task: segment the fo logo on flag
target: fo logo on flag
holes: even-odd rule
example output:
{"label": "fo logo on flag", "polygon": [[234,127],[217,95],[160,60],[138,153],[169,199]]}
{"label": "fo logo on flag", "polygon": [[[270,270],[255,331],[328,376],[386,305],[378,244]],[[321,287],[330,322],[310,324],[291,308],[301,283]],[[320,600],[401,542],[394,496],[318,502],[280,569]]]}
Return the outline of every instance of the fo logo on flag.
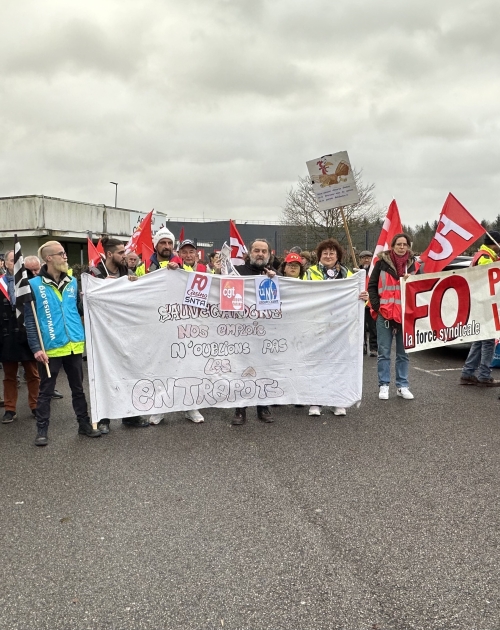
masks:
{"label": "fo logo on flag", "polygon": [[221,311],[244,311],[244,279],[224,278],[226,279],[221,279],[220,288],[220,307]]}

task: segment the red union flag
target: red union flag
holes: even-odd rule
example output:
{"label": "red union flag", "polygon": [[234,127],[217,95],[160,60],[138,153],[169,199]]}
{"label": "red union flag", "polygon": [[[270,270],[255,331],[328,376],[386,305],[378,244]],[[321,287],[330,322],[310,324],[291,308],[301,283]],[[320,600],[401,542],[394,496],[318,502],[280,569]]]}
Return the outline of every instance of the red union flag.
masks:
{"label": "red union flag", "polygon": [[105,257],[104,251],[101,240],[100,238],[96,247],[93,243],[88,237],[88,256],[89,266],[95,267]]}
{"label": "red union flag", "polygon": [[220,287],[220,311],[244,311],[244,279],[225,278],[221,278]]}
{"label": "red union flag", "polygon": [[389,249],[393,237],[397,234],[403,232],[402,225],[397,204],[395,200],[392,200],[389,206],[374,252],[374,254],[370,268],[367,275],[368,277],[370,276],[379,253]]}
{"label": "red union flag", "polygon": [[248,251],[241,236],[240,235],[233,221],[230,219],[230,235],[231,257],[231,261],[233,265],[237,265],[244,264],[244,255]]}
{"label": "red union flag", "polygon": [[141,254],[142,250],[142,244],[144,243],[149,249],[153,250],[152,235],[152,228],[151,226],[153,210],[146,215],[132,235],[125,247],[126,253],[134,253]]}
{"label": "red union flag", "polygon": [[475,219],[453,195],[449,193],[442,210],[435,235],[426,251],[420,257],[423,264],[423,273],[439,272],[450,262],[462,253],[486,232],[485,228]]}

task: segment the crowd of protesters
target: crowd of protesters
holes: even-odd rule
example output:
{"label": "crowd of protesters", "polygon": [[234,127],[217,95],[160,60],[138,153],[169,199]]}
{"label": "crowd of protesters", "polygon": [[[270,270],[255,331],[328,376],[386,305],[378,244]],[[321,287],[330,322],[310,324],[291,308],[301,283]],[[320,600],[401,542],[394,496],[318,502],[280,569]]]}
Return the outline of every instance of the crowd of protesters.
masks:
{"label": "crowd of protesters", "polygon": [[[0,296],[0,359],[4,372],[4,398],[0,402],[6,408],[1,422],[8,425],[17,419],[17,403],[19,392],[19,370],[22,365],[28,392],[28,403],[36,422],[36,446],[47,445],[52,399],[63,397],[56,390],[58,374],[63,367],[71,392],[73,409],[78,423],[78,433],[88,437],[97,437],[110,432],[109,418],[100,418],[97,426],[91,424],[83,383],[83,358],[85,339],[82,317],[81,289],[77,277],[69,267],[64,247],[58,241],[50,241],[39,247],[38,256],[29,256],[24,259],[33,301],[24,305],[24,324],[20,324],[16,306],[14,271],[14,251],[7,252],[0,266],[2,289]],[[410,237],[402,232],[393,238],[389,250],[379,253],[372,270],[367,289],[358,295],[365,303],[365,355],[377,357],[379,399],[388,400],[391,377],[391,346],[395,343],[395,376],[396,394],[407,401],[414,398],[409,388],[409,358],[404,347],[402,335],[401,278],[421,272],[418,260],[411,250]],[[363,269],[367,271],[372,268],[372,252],[367,250],[360,253],[357,265],[350,269],[345,265],[343,249],[337,240],[329,238],[319,243],[314,252],[306,252],[295,246],[280,259],[273,255],[270,244],[264,239],[256,239],[250,243],[244,263],[235,268],[241,276],[278,275],[304,281],[342,280]],[[128,277],[132,282],[147,274],[163,268],[218,274],[222,271],[218,252],[211,253],[206,264],[199,260],[195,242],[188,239],[181,242],[176,251],[174,235],[163,226],[153,237],[154,250],[148,266],[134,253],[127,254],[122,241],[106,237],[102,239],[104,255],[98,265],[86,267],[83,272],[100,279]],[[494,344],[493,340],[474,343],[462,371],[461,384],[497,387],[500,383],[492,378],[490,367]],[[486,264],[497,261],[500,249],[491,239],[500,241],[500,234],[494,232],[489,234],[472,264]],[[165,414],[156,414],[145,417],[135,416],[121,419],[125,426],[140,428],[161,423]],[[266,423],[273,422],[273,415],[268,406],[256,406],[257,418]],[[247,420],[247,408],[235,408],[232,425],[244,425]],[[204,422],[200,409],[186,411],[186,418],[195,423]],[[311,416],[321,415],[321,406],[313,405],[308,409]],[[336,415],[346,415],[346,409],[336,407],[331,410]]]}

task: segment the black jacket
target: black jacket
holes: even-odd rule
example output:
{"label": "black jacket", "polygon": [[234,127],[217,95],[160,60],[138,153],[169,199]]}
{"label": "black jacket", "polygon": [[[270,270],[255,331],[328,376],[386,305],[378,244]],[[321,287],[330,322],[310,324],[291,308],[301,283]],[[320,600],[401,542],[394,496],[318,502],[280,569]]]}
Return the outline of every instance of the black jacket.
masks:
{"label": "black jacket", "polygon": [[[108,274],[103,261],[100,261],[97,266],[93,267],[89,267],[84,270],[84,272],[98,278],[107,278]],[[119,277],[134,275],[128,268],[126,265],[118,265]]]}
{"label": "black jacket", "polygon": [[[11,362],[34,361],[34,356],[29,347],[27,339],[27,334],[24,326],[19,327],[16,315],[16,310],[12,308],[9,300],[0,293],[0,362]],[[32,305],[28,305],[30,309]]]}
{"label": "black jacket", "polygon": [[234,267],[237,272],[242,276],[248,276],[265,275],[270,268],[268,265],[264,268],[260,268],[253,265],[248,260],[242,265],[235,265]]}

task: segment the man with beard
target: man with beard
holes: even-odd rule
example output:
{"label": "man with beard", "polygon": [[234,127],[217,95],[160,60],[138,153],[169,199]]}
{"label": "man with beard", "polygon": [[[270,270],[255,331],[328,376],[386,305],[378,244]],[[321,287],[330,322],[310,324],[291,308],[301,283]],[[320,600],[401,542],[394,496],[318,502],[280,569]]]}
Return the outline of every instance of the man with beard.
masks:
{"label": "man with beard", "polygon": [[38,276],[30,280],[36,313],[44,346],[43,350],[40,342],[32,309],[30,304],[25,304],[25,324],[28,337],[28,342],[36,360],[50,368],[50,378],[45,367],[41,368],[41,380],[36,412],[37,435],[35,441],[36,446],[45,446],[48,442],[48,429],[50,418],[50,406],[59,371],[63,366],[72,394],[72,402],[79,426],[78,433],[90,437],[99,437],[102,432],[93,429],[88,413],[87,403],[83,387],[83,371],[82,356],[84,348],[84,330],[81,320],[82,308],[76,279],[68,275],[67,255],[60,243],[56,241],[49,241],[39,248],[38,255],[44,263]]}
{"label": "man with beard", "polygon": [[[173,254],[175,238],[173,234],[165,227],[159,229],[153,237],[154,252],[150,259],[150,263],[149,272],[154,271],[161,268],[166,267],[170,269],[176,269],[182,265],[182,260],[177,256]],[[145,275],[146,271],[145,263],[144,262],[136,268],[136,275],[139,276]]]}
{"label": "man with beard", "polygon": [[[250,243],[248,256],[246,262],[242,265],[235,265],[236,271],[242,276],[268,275],[270,277],[276,276],[276,272],[268,266],[271,258],[271,247],[269,242],[265,239],[256,239]],[[260,420],[267,423],[272,423],[274,420],[268,406],[257,405],[257,415]],[[235,414],[231,425],[242,425],[246,423],[246,408],[235,408]]]}
{"label": "man with beard", "polygon": [[[127,265],[126,260],[125,246],[120,240],[107,237],[103,237],[101,241],[105,256],[105,260],[99,262],[97,266],[88,268],[87,273],[97,278],[104,279],[116,279],[124,276],[128,276],[130,280],[137,280],[137,278]],[[139,416],[130,417],[122,418],[122,424],[128,426],[139,428],[149,427],[149,422]],[[102,434],[108,434],[110,429],[110,418],[101,418],[98,424],[98,428]]]}

